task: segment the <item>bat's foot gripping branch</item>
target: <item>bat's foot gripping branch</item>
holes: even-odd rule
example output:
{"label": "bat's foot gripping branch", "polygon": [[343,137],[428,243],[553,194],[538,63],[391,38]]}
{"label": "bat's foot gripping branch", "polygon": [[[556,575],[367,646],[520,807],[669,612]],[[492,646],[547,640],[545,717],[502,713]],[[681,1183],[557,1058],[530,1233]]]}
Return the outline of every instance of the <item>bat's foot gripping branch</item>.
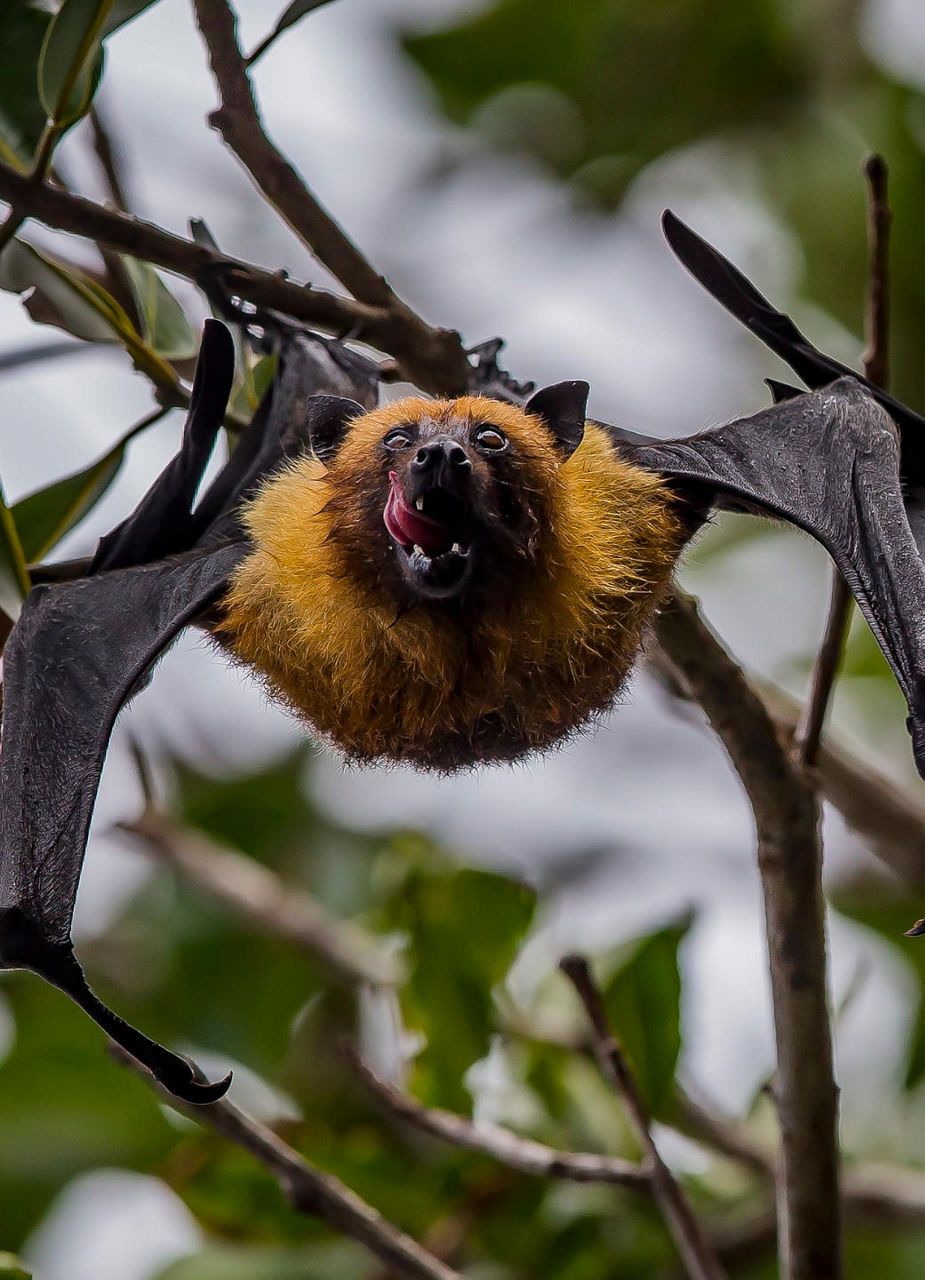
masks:
{"label": "bat's foot gripping branch", "polygon": [[190,1062],[160,1045],[127,1023],[103,1003],[90,988],[70,942],[52,942],[46,938],[33,920],[18,907],[0,909],[0,968],[24,968],[34,971],[71,997],[107,1034],[111,1039],[151,1073],[164,1089],[187,1103],[202,1105],[217,1101],[227,1092],[232,1078],[231,1073],[216,1083],[208,1083]]}

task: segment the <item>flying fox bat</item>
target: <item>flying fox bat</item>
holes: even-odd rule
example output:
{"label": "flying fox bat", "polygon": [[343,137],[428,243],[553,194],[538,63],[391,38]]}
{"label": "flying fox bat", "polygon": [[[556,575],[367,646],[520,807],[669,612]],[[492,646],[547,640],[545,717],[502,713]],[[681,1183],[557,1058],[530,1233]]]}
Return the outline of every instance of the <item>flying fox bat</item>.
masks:
{"label": "flying fox bat", "polygon": [[268,689],[352,758],[399,760],[442,771],[521,756],[561,740],[614,701],[684,546],[716,506],[745,509],[795,523],[823,543],[846,578],[906,693],[917,762],[924,764],[925,572],[916,539],[920,449],[905,434],[921,420],[815,351],[725,260],[672,218],[666,231],[676,251],[713,292],[822,390],[790,396],[764,411],[682,440],[658,442],[585,419],[587,383],[558,383],[517,404],[482,394],[447,400],[408,399],[378,408],[376,365],[334,341],[303,333],[284,344],[275,381],[228,461],[197,504],[193,499],[224,415],[234,365],[231,337],[221,322],[207,321],[182,446],[133,514],[104,539],[75,580],[34,586],[6,646],[0,775],[0,966],[31,968],[66,992],[169,1090],[191,1103],[220,1098],[229,1082],[202,1083],[184,1060],[127,1025],[92,993],[72,949],[71,922],[93,804],[114,718],[183,627],[198,625],[265,680]]}

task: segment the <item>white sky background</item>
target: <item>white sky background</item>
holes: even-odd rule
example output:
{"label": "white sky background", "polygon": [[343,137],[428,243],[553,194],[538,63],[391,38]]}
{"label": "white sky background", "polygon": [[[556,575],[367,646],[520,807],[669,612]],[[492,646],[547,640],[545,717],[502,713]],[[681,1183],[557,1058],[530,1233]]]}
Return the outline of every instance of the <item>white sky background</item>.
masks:
{"label": "white sky background", "polygon": [[[592,382],[591,415],[645,431],[682,435],[763,405],[762,380],[776,365],[689,280],[661,239],[657,217],[667,203],[716,243],[784,305],[800,287],[800,250],[761,205],[746,156],[709,146],[664,160],[641,176],[618,216],[576,214],[561,189],[527,161],[487,159],[436,116],[427,86],[392,47],[389,31],[396,20],[433,24],[464,6],[450,0],[342,0],[305,20],[259,63],[255,79],[267,128],[330,209],[405,297],[432,321],[460,328],[470,343],[504,334],[510,371],[543,383],[579,376]],[[696,906],[701,916],[686,950],[686,1065],[703,1089],[731,1107],[741,1106],[771,1069],[773,1048],[761,910],[748,809],[720,751],[696,721],[686,721],[641,677],[602,729],[538,763],[438,781],[404,770],[350,769],[325,755],[313,775],[319,801],[347,822],[375,828],[393,823],[427,827],[473,858],[563,882],[525,959],[526,969],[548,967],[569,946],[609,945]],[[325,275],[254,193],[248,178],[203,121],[216,98],[186,0],[164,0],[112,40],[100,102],[123,152],[134,211],[184,235],[188,216],[202,216],[227,252],[321,283]],[[105,834],[111,822],[134,811],[139,796],[125,748],[124,724],[149,747],[168,746],[218,769],[247,767],[292,744],[300,730],[193,636],[172,652],[118,730],[104,778],[78,915],[85,933],[102,926],[114,902],[144,873],[144,861]],[[28,368],[0,379],[0,475],[12,499],[95,458],[152,405],[147,384],[115,349]],[[748,665],[779,676],[810,650],[821,626],[828,586],[824,557],[808,539],[771,532],[682,579],[701,595],[712,623]],[[847,1124],[878,1102],[897,1071],[912,995],[884,948],[841,921],[831,928],[835,995],[847,988],[862,953],[873,958],[871,973],[840,1029],[839,1066]],[[46,1280],[65,1280],[74,1247],[96,1259],[95,1280],[151,1275],[149,1263],[127,1270],[133,1233],[117,1230],[120,1204],[146,1205],[152,1225],[166,1220],[157,1195],[126,1193],[93,1214],[82,1197],[62,1202],[67,1232],[51,1224],[34,1246]],[[180,421],[176,416],[136,442],[114,491],[60,551],[78,555],[128,510],[176,446]],[[885,0],[867,7],[868,43],[885,59],[925,43],[925,24],[913,0]],[[33,328],[16,299],[0,293],[0,352],[49,334]],[[256,45],[283,4],[239,3],[245,48]],[[83,190],[100,193],[78,135],[64,146],[61,163]],[[830,822],[829,867],[863,855],[835,822]],[[851,341],[815,315],[812,332],[835,352],[852,361]],[[450,183],[429,187],[425,176],[448,153],[460,162]],[[569,856],[600,849],[593,872],[569,881]],[[899,770],[909,771],[906,746],[892,733],[880,744]],[[842,721],[857,726],[850,699],[840,699]]]}

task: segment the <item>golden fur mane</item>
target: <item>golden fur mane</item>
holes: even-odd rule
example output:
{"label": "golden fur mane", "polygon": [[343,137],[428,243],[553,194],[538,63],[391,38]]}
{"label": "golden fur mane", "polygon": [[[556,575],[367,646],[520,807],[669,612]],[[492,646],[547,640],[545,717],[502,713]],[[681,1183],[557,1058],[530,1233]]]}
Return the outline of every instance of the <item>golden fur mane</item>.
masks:
{"label": "golden fur mane", "polygon": [[[222,637],[238,657],[261,672],[271,694],[288,704],[352,758],[404,760],[440,770],[519,756],[561,739],[612,702],[634,660],[643,631],[665,591],[686,534],[661,479],[621,459],[602,430],[588,423],[582,444],[563,462],[543,422],[508,404],[468,396],[455,401],[403,400],[355,420],[329,469],[306,455],[266,481],[244,514],[255,549],[237,570],[223,605]],[[402,612],[388,589],[368,573],[349,568],[338,540],[337,520],[365,520],[369,538],[387,538],[379,511],[377,528],[350,493],[376,465],[373,452],[387,430],[417,414],[467,416],[501,426],[517,450],[523,482],[542,489],[544,514],[534,570],[477,612],[426,601]]]}

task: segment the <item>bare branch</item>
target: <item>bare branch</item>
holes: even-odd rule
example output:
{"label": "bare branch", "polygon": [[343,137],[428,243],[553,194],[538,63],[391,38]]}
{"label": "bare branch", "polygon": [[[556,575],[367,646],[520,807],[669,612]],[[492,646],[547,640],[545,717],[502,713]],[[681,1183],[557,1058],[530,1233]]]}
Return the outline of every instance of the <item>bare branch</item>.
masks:
{"label": "bare branch", "polygon": [[[840,812],[847,825],[867,843],[873,853],[898,875],[914,885],[925,884],[925,804],[916,792],[901,785],[872,765],[855,756],[846,746],[827,735],[821,746],[816,768],[816,780],[823,797]],[[792,738],[801,710],[800,703],[771,682],[760,680],[753,683],[785,742]],[[678,684],[678,671],[659,647],[653,644],[646,655],[648,670],[672,696],[693,702],[691,691]]]}
{"label": "bare branch", "polygon": [[396,1227],[335,1177],[315,1168],[268,1127],[225,1099],[203,1106],[188,1106],[157,1085],[151,1076],[120,1048],[112,1046],[116,1059],[141,1074],[168,1105],[223,1136],[250,1154],[274,1176],[292,1208],[298,1213],[322,1219],[338,1231],[363,1245],[396,1274],[411,1280],[461,1280],[457,1273]]}
{"label": "bare branch", "polygon": [[832,1044],[826,985],[826,961],[818,803],[810,780],[792,763],[786,746],[759,695],[700,618],[692,600],[675,595],[655,624],[658,640],[676,670],[677,678],[700,704],[725,747],[749,797],[755,817],[770,959],[778,1062],[775,1095],[781,1127],[781,1154],[778,1177],[779,1246],[784,1280],[839,1280],[842,1265],[837,1132],[837,1091],[833,1076]]}
{"label": "bare branch", "polygon": [[873,153],[865,160],[864,171],[868,186],[868,239],[870,258],[865,315],[865,331],[867,347],[862,358],[865,376],[876,385],[884,389],[888,389],[890,362],[889,357],[890,299],[889,276],[889,240],[892,216],[888,201],[888,169],[883,157]]}
{"label": "bare branch", "polygon": [[376,307],[390,308],[396,298],[384,278],[373,269],[365,257],[308,189],[299,175],[271,142],[262,125],[236,32],[237,18],[226,0],[194,0],[197,20],[208,51],[212,71],[222,102],[208,119],[247,170],[261,193],[315,256],[359,300]]}
{"label": "bare branch", "polygon": [[634,1077],[608,1024],[601,994],[593,978],[587,961],[582,956],[572,955],[561,959],[559,966],[572,983],[586,1011],[593,1035],[594,1052],[602,1071],[611,1081],[621,1097],[651,1169],[652,1193],[661,1211],[691,1280],[724,1280],[725,1273],[701,1228],[684,1192],[662,1159],[651,1133],[649,1117]]}
{"label": "bare branch", "polygon": [[[887,167],[882,157],[873,154],[866,159],[864,170],[868,185],[868,235],[870,259],[865,316],[865,328],[868,345],[863,357],[864,372],[869,381],[886,390],[889,376],[889,294],[888,257],[891,216],[887,196]],[[823,637],[812,672],[808,697],[794,734],[794,749],[798,762],[813,768],[817,761],[823,728],[845,642],[852,604],[851,594],[839,570],[833,566],[831,573],[831,592],[828,616]]]}
{"label": "bare branch", "polygon": [[800,764],[810,767],[816,767],[822,733],[845,643],[852,602],[852,596],[839,570],[832,565],[829,607],[822,640],[813,666],[807,698],[795,729],[793,741],[795,757]]}
{"label": "bare branch", "polygon": [[387,953],[358,925],[332,916],[305,891],[285,885],[267,868],[148,807],[137,820],[117,824],[117,829],[141,841],[148,851],[167,863],[182,877],[230,909],[236,916],[268,935],[294,944],[318,959],[336,976],[351,983],[394,984],[402,979],[402,966],[398,958]]}
{"label": "bare branch", "polygon": [[593,1153],[562,1151],[516,1134],[505,1128],[482,1121],[477,1123],[447,1110],[426,1107],[383,1080],[354,1052],[348,1051],[351,1062],[365,1083],[390,1114],[425,1134],[464,1149],[488,1155],[503,1165],[529,1175],[559,1180],[613,1184],[638,1189],[649,1189],[652,1173],[644,1166],[621,1159]]}
{"label": "bare branch", "polygon": [[0,162],[0,198],[12,204],[28,201],[28,216],[52,228],[76,234],[151,263],[195,282],[208,272],[219,274],[231,290],[257,305],[277,310],[329,332],[351,334],[379,349],[388,352],[391,321],[387,312],[310,286],[298,284],[249,263],[223,255],[138,218],[126,215],[49,184],[32,185],[26,176]]}
{"label": "bare branch", "polygon": [[[119,150],[113,141],[108,124],[100,113],[98,104],[94,103],[88,114],[94,152],[113,207],[124,214],[129,212],[129,204],[122,172]],[[140,330],[138,307],[130,277],[121,256],[103,244],[97,244],[107,272],[109,289],[126,310]]]}
{"label": "bare branch", "polygon": [[775,1177],[775,1157],[763,1148],[741,1124],[719,1114],[702,1102],[694,1099],[680,1084],[675,1087],[674,1126],[687,1137],[741,1164],[763,1177]]}
{"label": "bare branch", "polygon": [[237,42],[235,14],[226,0],[194,0],[198,23],[207,47],[212,70],[222,102],[209,119],[247,170],[260,191],[302,241],[359,302],[388,311],[393,323],[391,342],[385,349],[405,366],[417,382],[419,362],[425,369],[430,385],[438,381],[445,391],[460,393],[466,388],[470,369],[457,332],[430,327],[403,302],[311,192],[290,163],[271,142],[261,122],[242,52]]}
{"label": "bare branch", "polygon": [[[916,1226],[925,1224],[925,1173],[917,1169],[875,1162],[858,1162],[846,1167],[843,1178],[842,1201],[846,1220],[853,1225]],[[709,1151],[738,1163],[763,1179],[775,1180],[777,1167],[774,1154],[751,1134],[745,1124],[723,1114],[676,1083],[670,1127]],[[509,1033],[529,1041],[593,1055],[591,1041],[535,1024],[526,1017],[512,1017],[506,1010],[504,1026]],[[731,1234],[724,1231],[712,1237],[717,1253],[728,1266],[733,1266],[732,1237],[738,1237],[740,1227],[736,1227]],[[771,1247],[775,1234],[773,1210],[768,1221]],[[749,1236],[751,1227],[745,1223],[741,1228],[743,1235]]]}
{"label": "bare branch", "polygon": [[[822,794],[841,814],[848,826],[866,841],[872,852],[894,872],[913,885],[925,885],[925,803],[918,792],[901,786],[894,779],[852,754],[844,745],[834,742],[829,734],[822,743],[817,766],[817,780]],[[784,736],[793,734],[799,712],[799,704],[781,689],[762,681],[760,693]]]}

